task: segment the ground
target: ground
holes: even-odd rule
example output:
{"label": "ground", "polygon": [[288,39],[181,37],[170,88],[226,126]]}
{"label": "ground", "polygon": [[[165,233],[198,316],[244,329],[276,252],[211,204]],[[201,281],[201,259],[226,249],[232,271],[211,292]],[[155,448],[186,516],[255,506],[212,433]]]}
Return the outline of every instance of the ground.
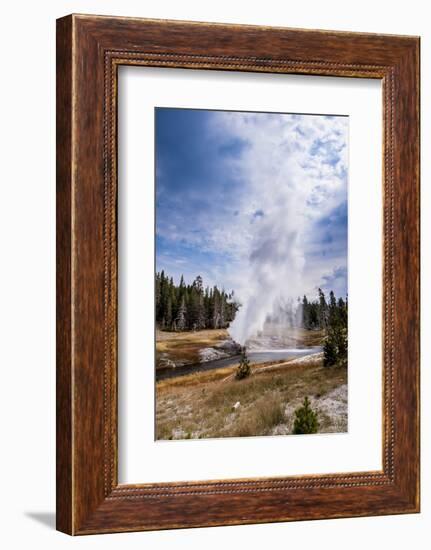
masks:
{"label": "ground", "polygon": [[[156,368],[176,367],[189,364],[197,364],[204,358],[209,359],[217,359],[215,355],[211,356],[209,352],[213,352],[221,349],[227,354],[234,355],[240,353],[234,346],[230,349],[225,347],[229,342],[233,344],[226,329],[210,329],[206,330],[178,332],[156,331]],[[268,343],[262,347],[270,346],[268,338],[273,341],[275,337],[280,347],[309,347],[321,345],[323,336],[322,331],[313,331],[301,329],[297,329],[287,337],[281,339],[274,335],[278,332],[272,328],[263,332],[259,339],[260,344]],[[256,339],[250,342],[250,347],[256,347]]]}
{"label": "ground", "polygon": [[[292,433],[295,411],[301,404],[305,396],[309,397],[313,409],[318,412],[319,433],[347,432],[347,369],[343,367],[324,368],[322,353],[278,363],[253,365],[251,376],[241,381],[235,379],[235,366],[172,378],[156,382],[156,439],[176,439],[230,437],[268,435],[284,435]],[[208,338],[223,339],[223,334],[202,335],[204,346],[208,345]],[[160,343],[168,342],[167,349],[176,350],[172,343],[181,339],[176,334],[174,339],[168,338]],[[184,341],[191,345],[190,336],[185,335]]]}
{"label": "ground", "polygon": [[165,367],[173,362],[177,366],[198,363],[200,360],[200,351],[206,348],[211,348],[228,339],[229,335],[225,329],[209,330],[179,332],[166,332],[157,330],[156,337],[156,345],[157,359],[156,368]]}

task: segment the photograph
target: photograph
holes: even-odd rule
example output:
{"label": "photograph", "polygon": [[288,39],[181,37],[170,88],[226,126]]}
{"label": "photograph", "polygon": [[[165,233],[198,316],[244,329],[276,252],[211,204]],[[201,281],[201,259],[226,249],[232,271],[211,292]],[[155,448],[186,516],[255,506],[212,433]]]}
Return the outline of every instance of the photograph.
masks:
{"label": "photograph", "polygon": [[348,148],[349,117],[341,114],[259,112],[155,107],[155,439],[163,440],[343,433],[348,431]]}

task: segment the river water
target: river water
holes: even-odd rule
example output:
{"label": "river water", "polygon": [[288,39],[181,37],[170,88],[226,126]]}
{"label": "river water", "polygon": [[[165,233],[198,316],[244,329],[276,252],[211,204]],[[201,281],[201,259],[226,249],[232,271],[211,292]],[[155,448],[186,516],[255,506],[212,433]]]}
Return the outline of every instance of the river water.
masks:
{"label": "river water", "polygon": [[[159,369],[156,373],[156,381],[176,377],[196,372],[201,372],[230,366],[238,363],[241,355],[235,355],[229,357],[217,359],[201,363],[181,366],[174,368]],[[251,364],[273,361],[275,362],[283,360],[287,360],[295,357],[297,358],[312,354],[321,352],[322,348],[319,346],[315,347],[305,348],[299,349],[295,348],[260,350],[254,350],[247,351],[247,356]]]}

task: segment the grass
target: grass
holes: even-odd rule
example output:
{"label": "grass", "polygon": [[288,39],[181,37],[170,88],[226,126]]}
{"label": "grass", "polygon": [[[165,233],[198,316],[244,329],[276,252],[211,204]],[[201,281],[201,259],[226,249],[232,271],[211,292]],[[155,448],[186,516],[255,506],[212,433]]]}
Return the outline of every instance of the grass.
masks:
{"label": "grass", "polygon": [[232,435],[236,437],[244,437],[269,434],[272,429],[282,423],[284,419],[284,408],[280,396],[272,395],[267,398],[261,398],[245,413],[240,415],[238,421],[235,423]]}
{"label": "grass", "polygon": [[[170,361],[178,365],[194,364],[200,362],[200,356],[199,352],[203,349],[213,347],[225,340],[229,339],[229,335],[226,329],[209,330],[178,332],[169,332],[157,330],[156,335],[156,367],[159,368],[166,366],[166,361]],[[297,345],[300,347],[311,347],[321,345],[323,337],[323,331],[318,331],[301,329],[297,329],[292,340],[292,346]]]}
{"label": "grass", "polygon": [[164,359],[171,361],[178,365],[191,364],[199,362],[199,353],[202,349],[215,346],[222,341],[229,338],[227,330],[223,329],[217,330],[210,330],[179,332],[172,332],[156,331],[156,366],[160,367]]}
{"label": "grass", "polygon": [[[347,407],[333,408],[333,402],[337,404],[344,394],[334,394],[333,398],[327,398],[335,390],[346,387],[347,379],[347,368],[323,368],[321,355],[305,363],[297,359],[271,366],[267,364],[254,366],[250,377],[240,381],[234,379],[235,366],[159,381],[156,386],[157,397],[156,417],[157,439],[173,439],[254,436],[292,433],[294,415],[294,411],[301,403],[305,395],[309,396],[313,408],[318,410],[321,402],[323,407],[319,413],[320,432],[346,431],[347,423]],[[241,403],[237,409],[233,408],[237,402]],[[330,411],[337,411],[337,417]]]}
{"label": "grass", "polygon": [[[323,368],[321,354],[304,358],[295,358],[252,365],[252,375],[242,380],[235,380],[237,364],[214,370],[193,373],[159,381],[156,385],[156,439],[185,439],[269,435],[293,433],[294,409],[300,406],[305,396],[309,397],[313,408],[318,408],[320,432],[346,431],[347,425],[347,368]],[[229,338],[227,330],[205,330],[201,331],[176,333],[158,331],[156,347],[159,367],[172,360],[176,365],[198,363],[201,349],[214,347],[222,341]],[[321,331],[311,331],[299,329],[292,337],[292,344],[301,347],[320,346],[323,335]],[[332,393],[341,389],[341,393]]]}

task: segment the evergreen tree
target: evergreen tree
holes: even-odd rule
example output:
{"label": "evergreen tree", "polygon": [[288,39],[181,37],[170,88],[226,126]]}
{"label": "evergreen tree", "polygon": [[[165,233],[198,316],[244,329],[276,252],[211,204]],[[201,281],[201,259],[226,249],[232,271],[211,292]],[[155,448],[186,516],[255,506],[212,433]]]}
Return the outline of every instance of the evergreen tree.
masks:
{"label": "evergreen tree", "polygon": [[187,312],[185,302],[185,298],[186,297],[182,296],[176,319],[176,330],[180,331],[184,331],[186,328],[186,318]]}
{"label": "evergreen tree", "polygon": [[203,292],[203,281],[201,276],[199,275],[198,275],[193,283],[193,285],[199,294]]}
{"label": "evergreen tree", "polygon": [[172,296],[168,295],[166,305],[166,310],[164,318],[165,322],[165,324],[164,322],[166,328],[170,329],[172,324],[172,302],[171,297]]}
{"label": "evergreen tree", "polygon": [[225,321],[226,315],[225,308],[226,300],[226,296],[224,290],[222,290],[220,302],[220,326],[223,327],[225,326]]}
{"label": "evergreen tree", "polygon": [[348,344],[348,320],[347,303],[341,298],[337,301],[332,291],[330,297],[330,312],[324,346],[324,366],[330,367],[335,365],[340,366],[347,366]]}
{"label": "evergreen tree", "polygon": [[295,411],[295,418],[293,430],[293,434],[310,434],[317,433],[319,425],[317,413],[311,409],[309,400],[307,396],[304,399],[302,406]]}
{"label": "evergreen tree", "polygon": [[326,329],[327,328],[328,316],[328,307],[326,302],[325,295],[321,288],[318,289],[319,299],[319,322],[320,328]]}
{"label": "evergreen tree", "polygon": [[213,313],[212,320],[212,328],[216,329],[221,327],[220,326],[220,294],[218,289],[217,286],[214,286],[213,291],[213,304],[212,315]]}
{"label": "evergreen tree", "polygon": [[308,300],[306,296],[304,294],[302,302],[302,324],[303,328],[307,329],[311,329],[310,320],[310,310]]}
{"label": "evergreen tree", "polygon": [[334,292],[331,289],[329,296],[329,314],[328,321],[329,325],[330,325],[337,322],[338,312],[337,303]]}
{"label": "evergreen tree", "polygon": [[235,376],[237,380],[240,380],[245,378],[249,376],[251,372],[251,368],[250,365],[249,360],[246,354],[246,349],[244,345],[241,350],[241,357],[240,362],[237,368]]}
{"label": "evergreen tree", "polygon": [[181,275],[179,287],[180,291],[182,291],[185,287],[184,279],[183,275]]}
{"label": "evergreen tree", "polygon": [[196,308],[196,318],[195,322],[197,331],[206,328],[205,311],[204,298],[203,283],[202,276],[198,275],[193,284],[195,290]]}
{"label": "evergreen tree", "polygon": [[324,358],[324,366],[328,366],[327,367],[335,365],[337,361],[337,350],[335,342],[333,337],[327,336],[325,339],[323,348]]}

